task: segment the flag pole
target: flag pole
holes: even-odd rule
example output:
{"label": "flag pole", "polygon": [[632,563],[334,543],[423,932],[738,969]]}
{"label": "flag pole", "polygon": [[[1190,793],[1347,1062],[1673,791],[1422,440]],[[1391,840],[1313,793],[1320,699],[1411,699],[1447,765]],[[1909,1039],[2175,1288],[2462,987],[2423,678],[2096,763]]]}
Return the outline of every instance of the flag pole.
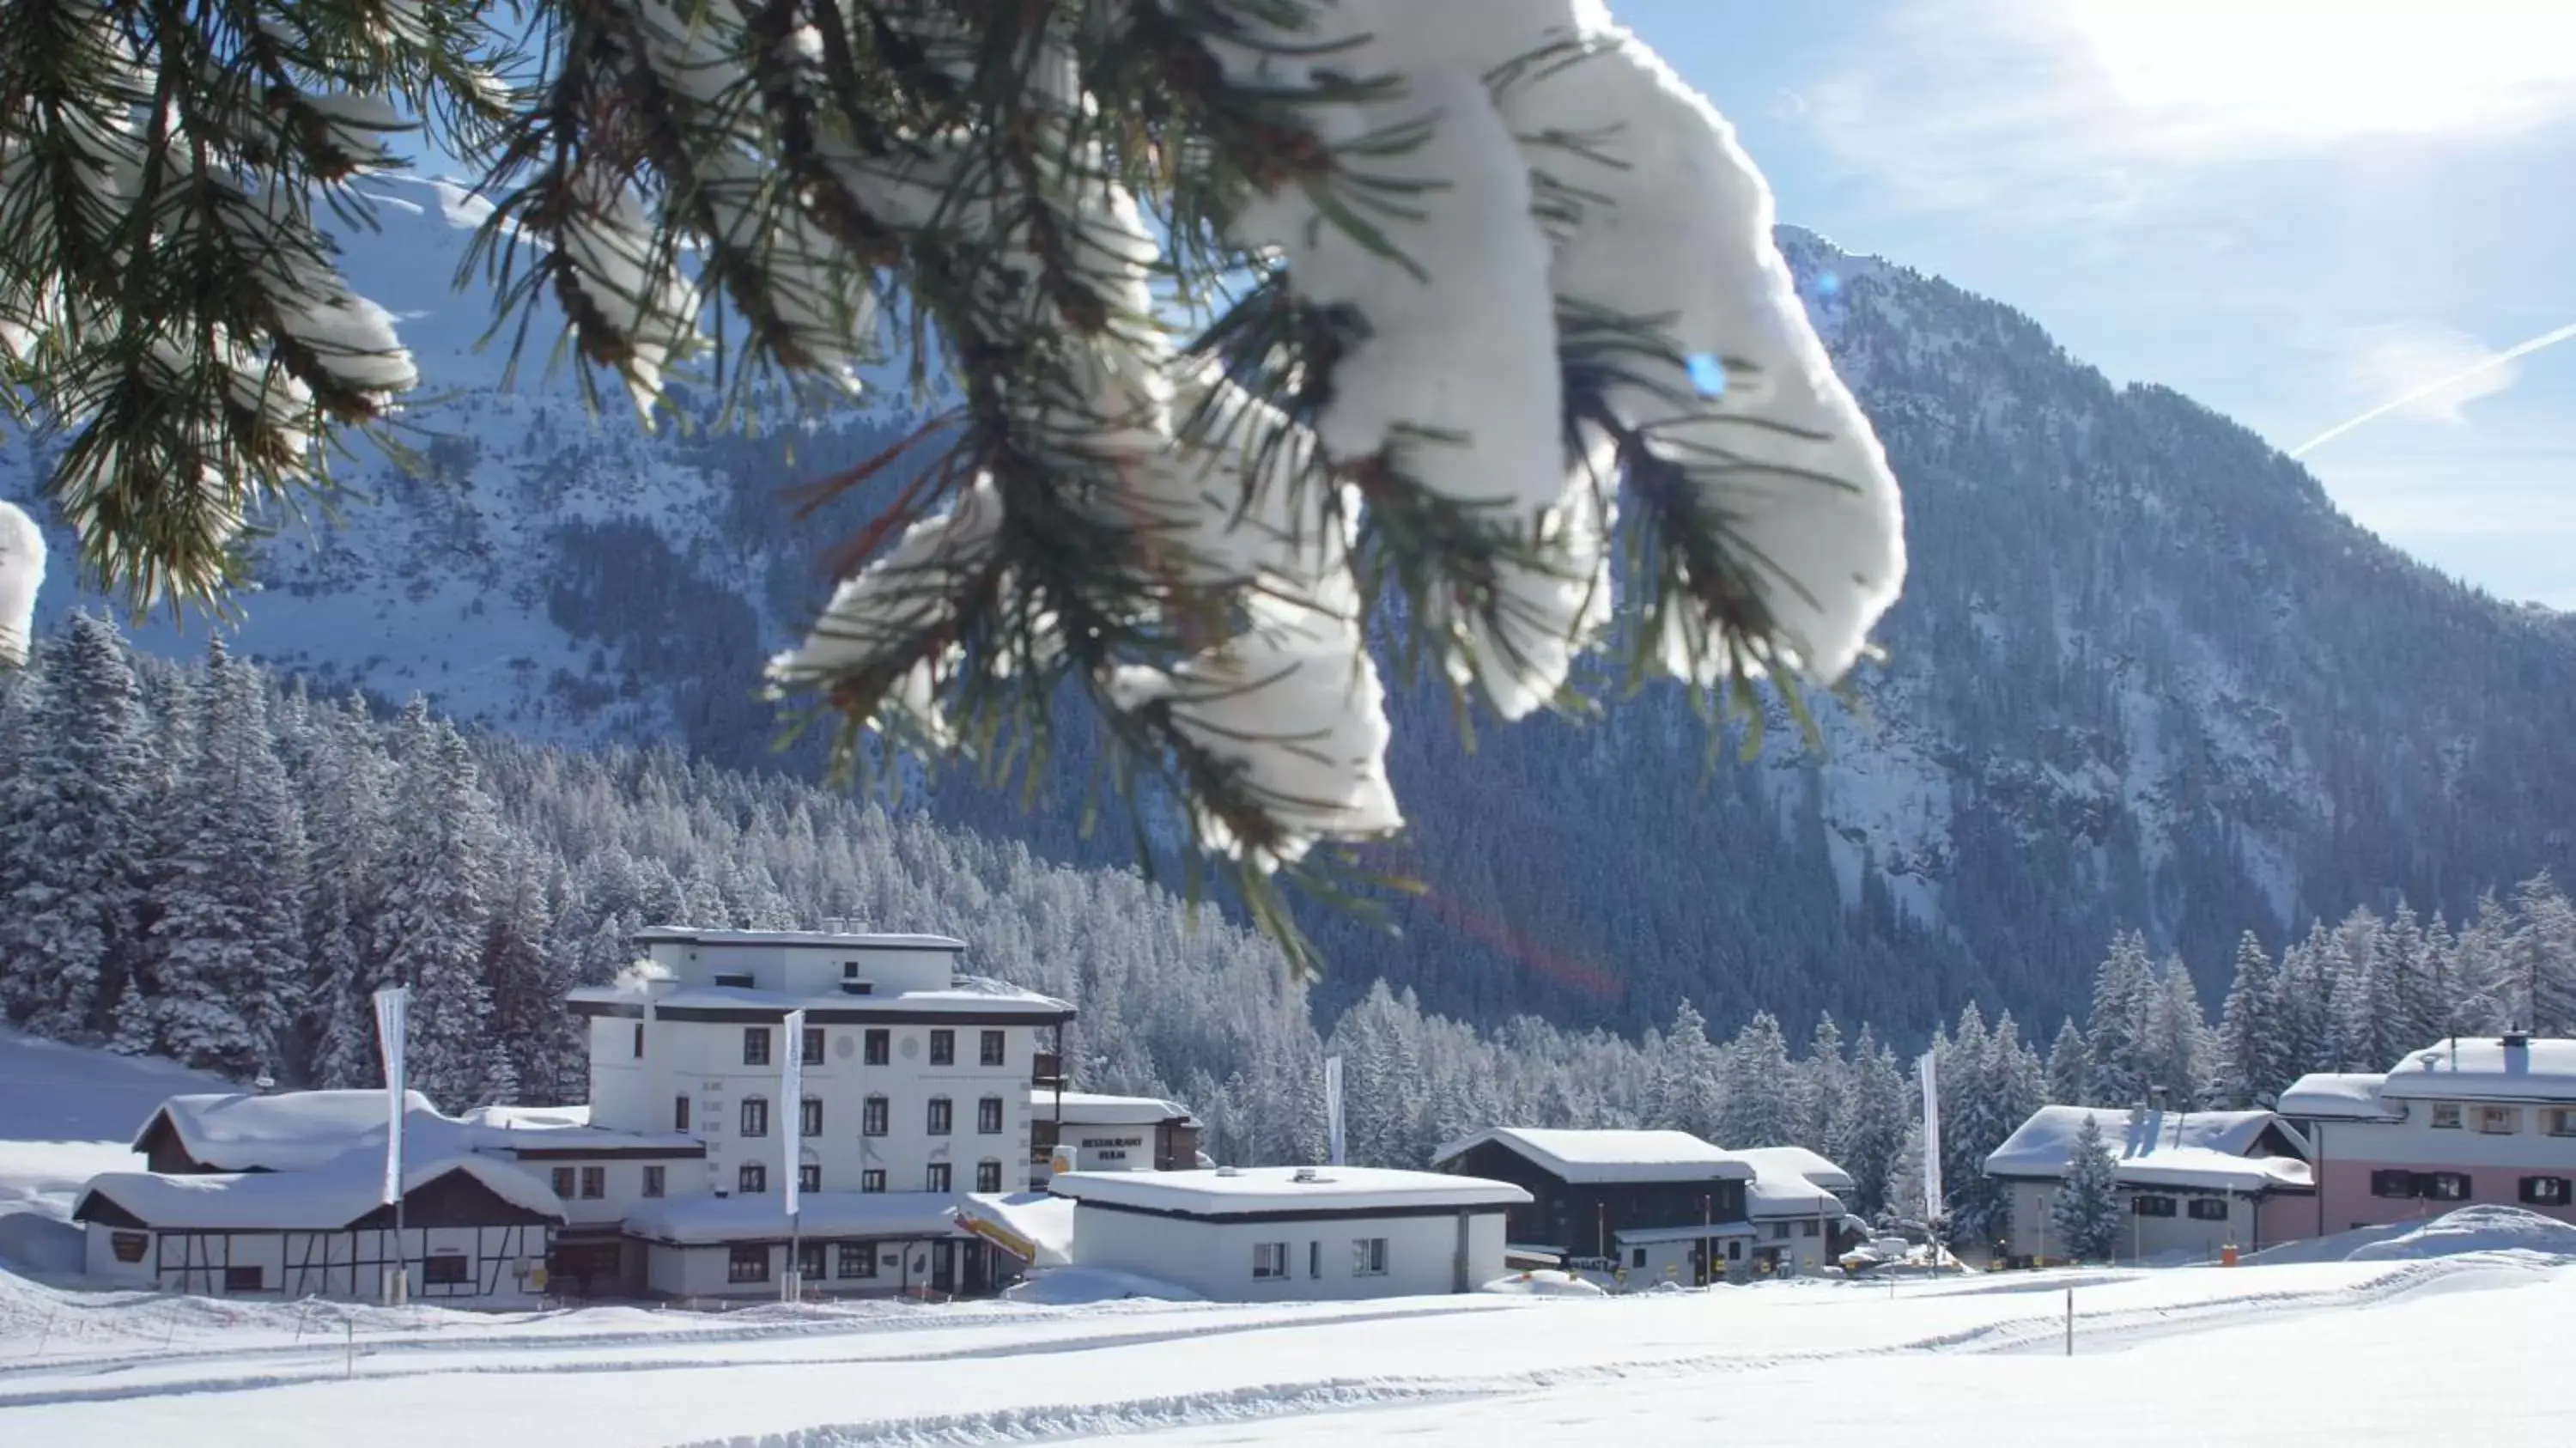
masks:
{"label": "flag pole", "polygon": [[785,1302],[801,1300],[801,1189],[802,1089],[803,1044],[806,1014],[802,1008],[788,1012],[783,1021],[784,1036],[781,1087],[782,1104],[778,1119],[782,1140],[784,1202],[788,1219],[790,1251],[782,1281]]}
{"label": "flag pole", "polygon": [[383,1199],[393,1207],[394,1245],[392,1270],[383,1287],[388,1306],[408,1303],[408,1260],[404,1197],[406,1168],[405,1119],[407,1113],[406,1064],[408,985],[399,984],[377,991],[373,997],[386,1076],[388,1100],[388,1136]]}

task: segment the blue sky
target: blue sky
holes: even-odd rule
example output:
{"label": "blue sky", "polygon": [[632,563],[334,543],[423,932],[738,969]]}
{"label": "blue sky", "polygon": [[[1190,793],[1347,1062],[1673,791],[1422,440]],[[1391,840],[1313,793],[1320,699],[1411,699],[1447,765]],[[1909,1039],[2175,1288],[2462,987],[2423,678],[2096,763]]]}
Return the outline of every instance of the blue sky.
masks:
{"label": "blue sky", "polygon": [[[2576,0],[1755,0],[1612,0],[1612,10],[1725,110],[1779,193],[1782,218],[2015,305],[2114,380],[2171,384],[2288,448],[2576,318]],[[2344,509],[2399,547],[2496,594],[2576,610],[2576,339],[2490,369],[2321,445],[2305,459]]]}

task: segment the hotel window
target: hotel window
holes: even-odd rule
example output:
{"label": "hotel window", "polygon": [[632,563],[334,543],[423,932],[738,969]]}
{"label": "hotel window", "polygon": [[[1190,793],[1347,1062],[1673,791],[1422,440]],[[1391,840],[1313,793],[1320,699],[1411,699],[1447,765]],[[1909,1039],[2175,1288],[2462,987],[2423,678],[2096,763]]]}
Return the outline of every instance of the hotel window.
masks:
{"label": "hotel window", "polygon": [[263,1268],[255,1265],[228,1267],[224,1268],[224,1291],[229,1292],[255,1292],[264,1290]]}
{"label": "hotel window", "polygon": [[1775,1222],[1770,1225],[1770,1237],[1775,1240],[1787,1240],[1791,1235],[1791,1225],[1786,1222]]}
{"label": "hotel window", "polygon": [[822,1065],[825,1060],[825,1033],[822,1028],[808,1027],[801,1031],[801,1065]]}
{"label": "hotel window", "polygon": [[1254,1243],[1253,1276],[1256,1280],[1284,1278],[1288,1275],[1288,1246],[1285,1242]]}
{"label": "hotel window", "polygon": [[2565,1206],[2570,1200],[2570,1180],[2564,1177],[2550,1176],[2533,1176],[2521,1178],[2519,1186],[2520,1200],[2527,1204],[2551,1206]]}
{"label": "hotel window", "polygon": [[2552,1108],[2543,1112],[2544,1128],[2550,1136],[2576,1136],[2576,1109]]}
{"label": "hotel window", "polygon": [[2227,1201],[2219,1198],[2193,1198],[2188,1203],[2188,1214],[2191,1219],[2206,1221],[2226,1221],[2230,1215]]}
{"label": "hotel window", "polygon": [[593,1200],[602,1199],[605,1195],[605,1168],[601,1166],[587,1166],[580,1169],[580,1198]]}
{"label": "hotel window", "polygon": [[2422,1185],[2421,1195],[2432,1200],[2453,1201],[2465,1200],[2471,1195],[2472,1185],[2469,1175],[2453,1172],[2424,1173],[2420,1178]]}
{"label": "hotel window", "polygon": [[826,1244],[821,1242],[803,1242],[798,1245],[798,1269],[801,1277],[809,1281],[823,1279],[826,1275]]}
{"label": "hotel window", "polygon": [[872,1066],[882,1066],[890,1063],[890,1031],[882,1027],[865,1030],[863,1041],[863,1063]]}
{"label": "hotel window", "polygon": [[642,1197],[649,1199],[661,1198],[665,1195],[666,1179],[666,1167],[656,1164],[644,1166],[642,1174]]}
{"label": "hotel window", "polygon": [[1387,1239],[1382,1237],[1353,1240],[1353,1275],[1358,1276],[1381,1276],[1387,1273]]}
{"label": "hotel window", "polygon": [[886,1189],[886,1172],[880,1168],[862,1169],[861,1178],[861,1192],[870,1194],[883,1193]]}
{"label": "hotel window", "polygon": [[805,1096],[800,1103],[800,1131],[802,1136],[810,1138],[823,1136],[823,1102],[818,1098]]}
{"label": "hotel window", "polygon": [[863,1100],[863,1136],[882,1137],[889,1135],[889,1099],[882,1095],[870,1095]]}
{"label": "hotel window", "polygon": [[728,1279],[732,1284],[768,1282],[770,1276],[769,1248],[765,1245],[750,1244],[738,1244],[730,1248],[728,1266]]}
{"label": "hotel window", "polygon": [[2430,1126],[2439,1129],[2459,1129],[2462,1124],[2462,1109],[2459,1103],[2436,1102],[2431,1107]]}
{"label": "hotel window", "polygon": [[645,1053],[645,1029],[643,1023],[639,1022],[633,1026],[632,1043],[632,1058],[642,1059]]}
{"label": "hotel window", "polygon": [[2177,1199],[2168,1196],[2143,1195],[2133,1198],[2133,1213],[2141,1217],[2170,1218],[2177,1215]]}
{"label": "hotel window", "polygon": [[684,1095],[675,1098],[674,1131],[685,1132],[690,1131],[691,1117],[691,1099]]}
{"label": "hotel window", "polygon": [[460,1253],[439,1253],[426,1258],[423,1267],[423,1282],[430,1285],[463,1285],[470,1281],[467,1258]]}
{"label": "hotel window", "polygon": [[929,1099],[927,1114],[927,1132],[935,1136],[950,1135],[952,1128],[953,1109],[951,1099],[942,1095]]}
{"label": "hotel window", "polygon": [[753,1066],[764,1066],[770,1064],[770,1033],[767,1027],[747,1027],[743,1034],[743,1064]]}
{"label": "hotel window", "polygon": [[951,1190],[951,1169],[949,1163],[931,1163],[927,1171],[926,1190],[933,1193],[945,1193]]}
{"label": "hotel window", "polygon": [[768,1130],[768,1103],[763,1097],[747,1097],[740,1104],[740,1134],[744,1137],[764,1137]]}
{"label": "hotel window", "polygon": [[765,1163],[742,1163],[738,1170],[738,1191],[744,1195],[764,1194],[767,1190]]}
{"label": "hotel window", "polygon": [[1643,1271],[1647,1264],[1648,1249],[1644,1247],[1632,1248],[1630,1270],[1637,1271]]}
{"label": "hotel window", "polygon": [[557,1198],[570,1199],[575,1196],[577,1176],[575,1169],[570,1167],[557,1167],[551,1171],[551,1187]]}
{"label": "hotel window", "polygon": [[2412,1198],[2423,1194],[2417,1173],[2403,1170],[2380,1170],[2371,1173],[2370,1184],[2372,1196],[2380,1198]]}
{"label": "hotel window", "polygon": [[979,1060],[981,1065],[989,1067],[1000,1067],[1006,1064],[1005,1032],[997,1029],[982,1030],[980,1037]]}
{"label": "hotel window", "polygon": [[820,1164],[806,1163],[798,1166],[798,1181],[799,1191],[805,1193],[819,1193],[822,1189]]}
{"label": "hotel window", "polygon": [[874,1278],[877,1274],[877,1255],[874,1242],[844,1242],[838,1245],[838,1276],[845,1279],[860,1278]]}
{"label": "hotel window", "polygon": [[977,1163],[975,1191],[982,1193],[996,1193],[1002,1190],[1002,1164],[997,1160],[988,1159]]}
{"label": "hotel window", "polygon": [[950,1029],[941,1028],[930,1030],[929,1064],[933,1066],[952,1066],[955,1060],[955,1031]]}
{"label": "hotel window", "polygon": [[2516,1107],[2487,1105],[2478,1108],[2478,1129],[2481,1134],[2518,1134],[2521,1127],[2520,1109]]}
{"label": "hotel window", "polygon": [[979,1134],[999,1134],[1003,1128],[1003,1100],[996,1096],[987,1096],[978,1101],[977,1130]]}

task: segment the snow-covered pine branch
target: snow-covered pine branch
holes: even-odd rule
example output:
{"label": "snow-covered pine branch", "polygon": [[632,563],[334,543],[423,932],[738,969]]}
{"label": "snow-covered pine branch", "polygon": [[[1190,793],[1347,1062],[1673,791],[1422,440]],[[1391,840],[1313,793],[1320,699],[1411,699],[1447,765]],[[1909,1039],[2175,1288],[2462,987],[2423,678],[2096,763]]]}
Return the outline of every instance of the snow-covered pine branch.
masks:
{"label": "snow-covered pine branch", "polygon": [[0,498],[0,666],[15,668],[25,666],[31,642],[35,602],[45,576],[46,544],[37,523],[15,503]]}

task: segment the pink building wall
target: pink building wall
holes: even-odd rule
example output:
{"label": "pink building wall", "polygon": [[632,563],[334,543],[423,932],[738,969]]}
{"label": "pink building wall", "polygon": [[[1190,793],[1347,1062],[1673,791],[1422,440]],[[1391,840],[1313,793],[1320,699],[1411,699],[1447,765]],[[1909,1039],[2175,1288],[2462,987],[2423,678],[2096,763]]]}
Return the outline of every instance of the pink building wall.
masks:
{"label": "pink building wall", "polygon": [[[2576,1225],[2576,1204],[2549,1206],[2527,1203],[2520,1200],[2520,1181],[2527,1176],[2576,1177],[2576,1169],[2567,1160],[2509,1162],[2490,1160],[2468,1163],[2451,1160],[2369,1160],[2337,1161],[2330,1158],[2320,1168],[2319,1196],[2314,1200],[2300,1200],[2296,1206],[2313,1214],[2322,1202],[2324,1233],[2340,1232],[2351,1228],[2430,1219],[2471,1204],[2508,1205]],[[2462,1172],[2469,1177],[2470,1193],[2465,1199],[2444,1201],[2419,1198],[2382,1198],[2371,1193],[2372,1173],[2392,1169]],[[2320,1226],[2313,1218],[2292,1235],[2316,1235]],[[2265,1240],[2278,1240],[2273,1235],[2266,1217]]]}

